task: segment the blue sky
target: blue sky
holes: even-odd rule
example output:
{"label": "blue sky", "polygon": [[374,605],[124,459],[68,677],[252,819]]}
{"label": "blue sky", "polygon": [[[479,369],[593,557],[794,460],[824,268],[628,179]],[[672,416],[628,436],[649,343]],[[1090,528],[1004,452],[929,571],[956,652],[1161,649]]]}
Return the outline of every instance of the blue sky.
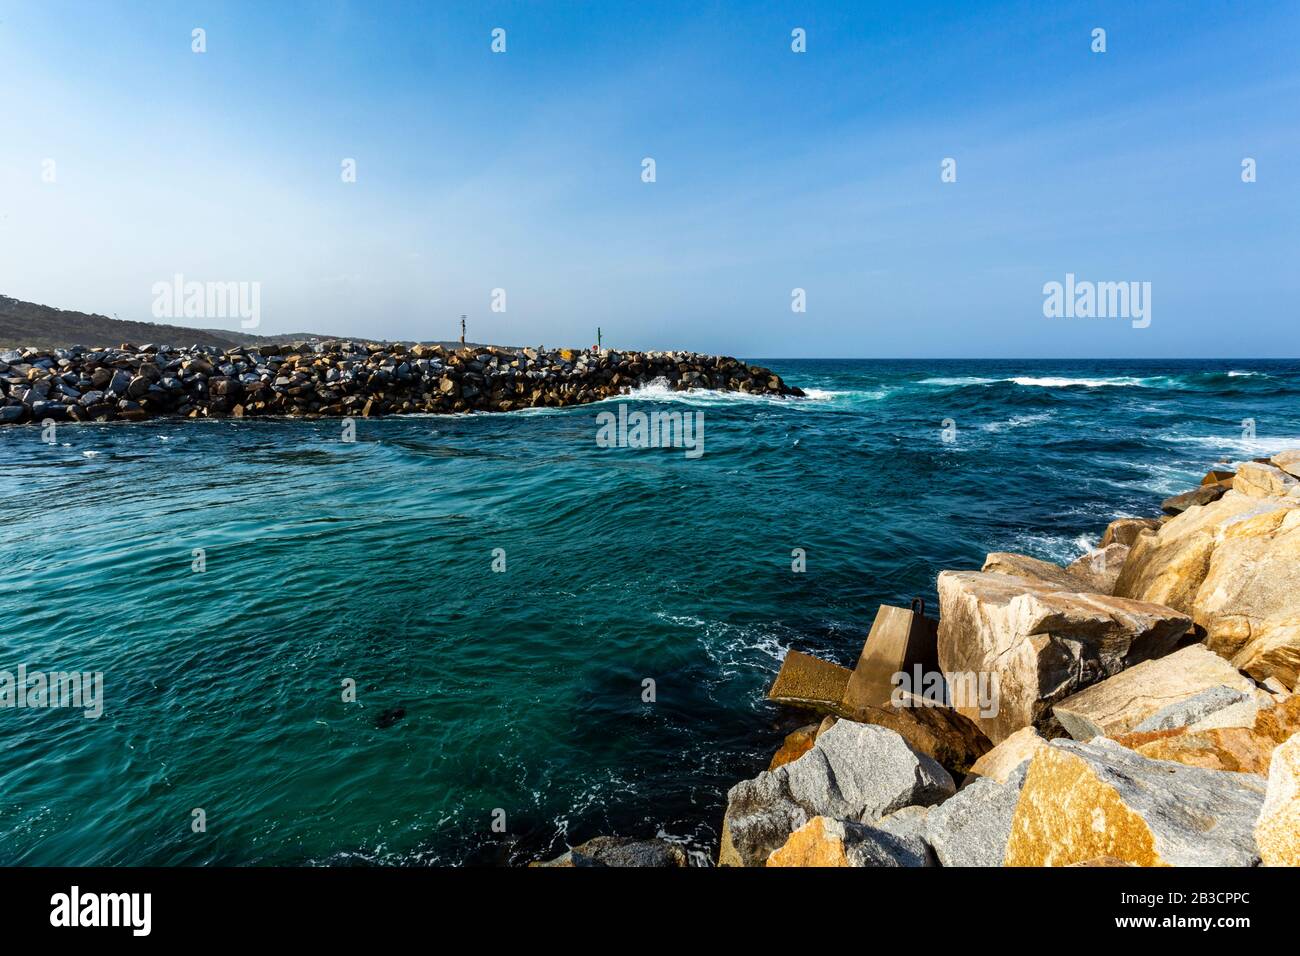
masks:
{"label": "blue sky", "polygon": [[[767,356],[1016,357],[1297,356],[1300,325],[1300,5],[1293,3],[771,3],[0,3],[0,293],[57,306],[150,320],[154,282],[171,279],[260,282],[263,333],[304,330],[387,338],[452,338],[466,312],[472,339],[520,344],[589,345],[599,324],[609,345]],[[1046,319],[1041,287],[1068,274],[1097,281],[1151,281],[1151,326],[1135,330],[1126,319]],[[943,158],[957,159],[957,182],[939,181]],[[1257,160],[1258,182],[1241,182],[1242,158]],[[791,52],[792,28],[807,30],[807,53]],[[1107,30],[1105,54],[1090,51],[1092,28]],[[806,289],[807,312],[791,312],[791,289]],[[207,30],[207,53],[191,52],[193,28]],[[342,159],[356,158],[357,182],[341,182]],[[642,158],[655,158],[657,182],[641,182]],[[506,29],[506,53],[490,51],[493,28]],[[506,289],[506,311],[490,311],[495,288]],[[44,160],[55,160],[56,182],[42,182]],[[238,320],[187,321],[191,324],[238,328]]]}

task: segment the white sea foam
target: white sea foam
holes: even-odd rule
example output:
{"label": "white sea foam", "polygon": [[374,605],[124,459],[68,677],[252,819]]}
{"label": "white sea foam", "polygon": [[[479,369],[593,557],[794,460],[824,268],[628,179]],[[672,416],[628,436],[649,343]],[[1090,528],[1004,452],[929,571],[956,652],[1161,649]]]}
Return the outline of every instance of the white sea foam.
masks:
{"label": "white sea foam", "polygon": [[813,388],[805,389],[805,398],[708,389],[675,390],[666,378],[661,377],[632,389],[627,393],[608,397],[592,404],[636,400],[680,403],[695,406],[717,406],[743,403],[805,409],[840,400],[860,398],[879,400],[889,394],[889,389],[861,390],[836,390]]}
{"label": "white sea foam", "polygon": [[1120,386],[1128,387],[1133,386],[1145,387],[1150,380],[1130,377],[1094,378],[1032,377],[1014,377],[1008,380],[1021,386],[1050,387],[1070,387],[1074,386],[1095,387]]}
{"label": "white sea foam", "polygon": [[1226,461],[1230,456],[1236,456],[1238,463],[1258,457],[1275,454],[1284,449],[1300,448],[1300,436],[1274,436],[1268,435],[1245,438],[1239,433],[1222,436],[1191,436],[1172,434],[1158,436],[1162,441],[1176,445],[1188,445],[1215,449],[1221,452],[1220,460]]}
{"label": "white sea foam", "polygon": [[1027,427],[1052,418],[1052,412],[1015,416],[1006,421],[993,422],[980,425],[981,430],[997,433],[1009,429]]}
{"label": "white sea foam", "polygon": [[717,668],[722,678],[729,678],[741,673],[749,673],[757,666],[776,672],[791,645],[772,630],[738,626],[726,622],[709,620],[692,615],[679,615],[661,611],[655,616],[669,623],[693,631],[700,646]]}
{"label": "white sea foam", "polygon": [[1183,465],[1146,461],[1116,460],[1111,463],[1119,469],[1131,469],[1143,474],[1135,478],[1119,479],[1103,472],[1095,475],[1089,479],[1092,483],[1141,493],[1145,497],[1163,498],[1189,490],[1197,483],[1204,472],[1195,468],[1190,469]]}
{"label": "white sea foam", "polygon": [[1125,386],[1137,386],[1144,387],[1156,380],[1131,377],[1082,378],[1016,376],[1009,378],[990,378],[976,377],[930,378],[922,380],[919,384],[949,387],[973,385],[987,385],[1008,382],[1023,386],[1052,388],[1080,386],[1088,387]]}
{"label": "white sea foam", "polygon": [[1040,534],[1026,534],[1021,537],[1007,550],[1054,562],[1064,566],[1093,550],[1098,542],[1098,537],[1082,534],[1075,536]]}
{"label": "white sea foam", "polygon": [[961,386],[981,384],[986,385],[1006,380],[977,377],[938,377],[921,380],[918,384],[929,385],[935,385],[947,387]]}
{"label": "white sea foam", "polygon": [[813,388],[805,389],[805,396],[808,400],[817,401],[831,401],[848,393],[839,391]]}

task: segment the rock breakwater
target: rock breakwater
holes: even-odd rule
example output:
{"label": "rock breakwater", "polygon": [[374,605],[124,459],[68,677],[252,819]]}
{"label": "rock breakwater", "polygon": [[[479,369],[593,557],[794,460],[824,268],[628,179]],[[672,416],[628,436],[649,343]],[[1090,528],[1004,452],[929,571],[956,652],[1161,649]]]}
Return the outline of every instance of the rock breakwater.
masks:
{"label": "rock breakwater", "polygon": [[572,406],[598,401],[659,380],[673,390],[705,389],[799,398],[804,393],[768,369],[729,357],[683,352],[623,352],[611,350],[464,348],[332,340],[222,349],[206,346],[179,348],[148,344],[101,348],[19,349],[0,352],[0,424],[54,421],[135,421],[162,416],[200,418],[372,416],[417,413],[503,412],[526,408]]}
{"label": "rock breakwater", "polygon": [[1108,526],[1099,547],[1067,568],[1021,554],[990,553],[981,569],[940,572],[940,615],[936,623],[920,608],[881,607],[854,670],[790,649],[767,699],[824,717],[789,734],[768,769],[731,787],[722,821],[719,866],[1207,866],[1300,865],[1300,772],[1300,560],[1300,449],[1208,472],[1200,486],[1212,492],[1181,494],[1162,503],[1163,517],[1119,518]]}

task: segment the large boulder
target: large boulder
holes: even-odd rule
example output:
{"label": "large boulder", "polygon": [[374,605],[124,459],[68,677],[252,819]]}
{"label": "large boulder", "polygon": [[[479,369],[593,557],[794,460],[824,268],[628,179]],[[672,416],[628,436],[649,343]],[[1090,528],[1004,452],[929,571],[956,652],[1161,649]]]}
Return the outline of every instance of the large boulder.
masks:
{"label": "large boulder", "polygon": [[957,710],[974,720],[995,745],[1025,726],[1049,727],[1051,705],[1136,663],[1168,653],[1190,627],[1189,617],[1163,606],[1113,596],[1076,592],[1040,581],[994,573],[944,571],[938,578],[941,613],[939,643],[940,665],[951,686],[969,685],[971,675],[985,675],[996,684],[996,707],[986,708],[966,696],[954,702]]}
{"label": "large boulder", "polygon": [[767,867],[922,867],[934,864],[929,845],[918,836],[898,836],[868,825],[821,816],[816,816],[793,832],[782,846],[771,853],[766,862]]}
{"label": "large boulder", "polygon": [[1263,864],[1269,866],[1300,866],[1300,733],[1277,747],[1273,755],[1268,777],[1266,797],[1254,831]]}
{"label": "large boulder", "polygon": [[818,815],[867,824],[905,806],[937,804],[956,791],[952,777],[930,757],[911,748],[900,735],[884,728],[842,719],[819,735],[812,749],[794,761],[735,785],[729,792],[718,863],[724,866],[762,866],[772,852],[783,845],[793,831]]}
{"label": "large boulder", "polygon": [[1271,463],[1296,478],[1300,478],[1300,448],[1281,452],[1271,458]]}
{"label": "large boulder", "polygon": [[1224,529],[1210,560],[1208,570],[1192,604],[1193,621],[1206,631],[1206,645],[1258,680],[1276,676],[1288,687],[1295,685],[1300,667],[1300,508],[1279,508],[1239,520]]}
{"label": "large boulder", "polygon": [[1238,470],[1232,486],[1236,490],[1247,496],[1255,498],[1293,496],[1300,494],[1300,480],[1292,474],[1274,464],[1253,461],[1244,463]]}
{"label": "large boulder", "polygon": [[1006,782],[999,782],[989,777],[983,777],[966,786],[954,796],[935,807],[927,814],[923,834],[943,866],[1003,866],[1012,821],[1028,768],[1023,765],[1012,771]]}
{"label": "large boulder", "polygon": [[1228,492],[1220,500],[1205,506],[1190,509],[1164,524],[1156,534],[1140,534],[1133,544],[1114,589],[1117,596],[1167,605],[1190,615],[1196,594],[1208,573],[1211,556],[1227,528],[1237,521],[1263,512],[1294,507],[1280,499],[1263,502],[1236,492]]}
{"label": "large boulder", "polygon": [[1145,661],[1091,686],[1055,704],[1053,714],[1065,730],[1076,740],[1087,740],[1099,736],[1113,736],[1131,731],[1158,712],[1174,703],[1188,700],[1209,689],[1224,686],[1253,697],[1254,684],[1226,661],[1202,645],[1189,646],[1160,659]]}
{"label": "large boulder", "polygon": [[[1259,709],[1251,726],[1227,726],[1224,715],[1242,705],[1236,704],[1212,712],[1187,726],[1149,731],[1137,730],[1114,738],[1116,742],[1152,759],[1170,761],[1210,769],[1267,775],[1276,746],[1300,731],[1300,698],[1293,696],[1274,706]],[[1150,718],[1138,728],[1154,722]]]}
{"label": "large boulder", "polygon": [[1191,615],[1205,633],[1205,644],[1259,681],[1277,676],[1285,686],[1295,687],[1300,662],[1300,496],[1256,496],[1234,490],[1212,505],[1191,509],[1167,523],[1158,534],[1142,534],[1134,544],[1114,588],[1117,595],[1161,603]]}
{"label": "large boulder", "polygon": [[1104,738],[1088,743],[1057,739],[1039,752],[1030,763],[1012,822],[1004,863],[1010,866],[1064,866],[1106,857],[1142,866],[1251,866],[1259,861],[1253,830],[1264,801],[1265,779],[1253,774],[1220,772],[1149,759]]}

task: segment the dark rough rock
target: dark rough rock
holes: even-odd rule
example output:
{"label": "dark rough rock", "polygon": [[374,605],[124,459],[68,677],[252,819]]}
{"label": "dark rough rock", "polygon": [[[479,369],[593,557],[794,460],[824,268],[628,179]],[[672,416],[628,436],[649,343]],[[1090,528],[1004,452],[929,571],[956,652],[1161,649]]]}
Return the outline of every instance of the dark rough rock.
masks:
{"label": "dark rough rock", "polygon": [[520,349],[384,344],[334,340],[272,346],[137,346],[9,350],[0,370],[0,423],[37,421],[37,403],[43,416],[87,420],[136,420],[155,417],[366,417],[410,413],[453,413],[571,406],[598,401],[656,381],[676,390],[694,388],[799,397],[804,393],[768,370],[729,357],[683,352],[636,352]]}
{"label": "dark rough rock", "polygon": [[1164,500],[1161,506],[1163,511],[1169,515],[1177,515],[1191,507],[1205,505],[1216,501],[1233,487],[1232,481],[1228,480],[1200,486],[1192,490]]}
{"label": "dark rough rock", "polygon": [[553,860],[529,864],[536,867],[688,867],[688,857],[680,846],[659,838],[639,840],[606,836],[598,836],[566,852]]}

